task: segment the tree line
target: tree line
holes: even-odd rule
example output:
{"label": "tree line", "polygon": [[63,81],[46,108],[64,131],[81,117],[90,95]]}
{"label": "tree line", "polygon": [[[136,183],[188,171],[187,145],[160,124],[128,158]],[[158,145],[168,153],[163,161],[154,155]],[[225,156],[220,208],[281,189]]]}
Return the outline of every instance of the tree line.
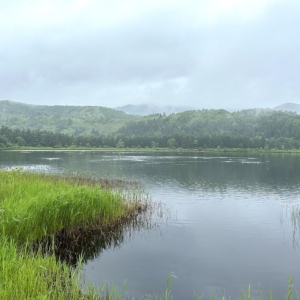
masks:
{"label": "tree line", "polygon": [[263,136],[258,136],[252,137],[244,135],[235,136],[226,134],[201,134],[195,135],[179,134],[148,136],[127,136],[123,134],[114,135],[86,136],[75,136],[59,133],[36,130],[29,130],[11,129],[2,125],[0,129],[0,148],[5,149],[3,148],[21,147],[25,146],[30,147],[41,147],[64,148],[76,147],[105,148],[172,148],[195,149],[218,148],[231,148],[269,149],[279,149],[283,150],[300,149],[300,139],[293,137],[276,137],[266,138]]}
{"label": "tree line", "polygon": [[155,135],[170,136],[176,134],[196,136],[202,135],[234,136],[243,136],[251,138],[262,137],[268,139],[274,138],[278,139],[282,137],[300,139],[300,115],[291,112],[277,111],[269,109],[249,109],[231,113],[224,110],[200,110],[188,111],[178,114],[166,116],[159,114],[153,115],[146,117],[129,121],[116,132],[128,136],[157,136]]}

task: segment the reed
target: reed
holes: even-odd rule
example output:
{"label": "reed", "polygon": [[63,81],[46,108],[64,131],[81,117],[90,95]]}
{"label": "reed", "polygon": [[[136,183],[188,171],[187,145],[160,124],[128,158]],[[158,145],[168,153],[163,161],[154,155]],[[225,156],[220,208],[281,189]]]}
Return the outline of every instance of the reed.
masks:
{"label": "reed", "polygon": [[[2,235],[0,238],[1,247],[0,248],[0,299],[6,300],[11,299],[85,299],[85,295],[81,291],[79,277],[79,269],[70,269],[66,264],[56,260],[55,256],[38,254],[34,254],[28,251],[25,246],[20,249],[15,242]],[[96,293],[92,292],[86,296],[92,299],[97,299]]]}
{"label": "reed", "polygon": [[[126,199],[125,194],[104,188],[96,183],[80,179],[53,176],[37,173],[30,173],[19,170],[6,171],[0,169],[0,299],[111,299],[111,294],[102,296],[91,287],[84,294],[81,290],[79,276],[81,262],[76,259],[76,266],[72,267],[63,260],[58,260],[55,251],[50,251],[57,248],[56,242],[61,243],[63,239],[71,244],[81,234],[80,239],[84,236],[84,232],[90,233],[100,229],[120,229],[128,220],[133,219],[146,209],[147,204],[141,202],[136,193]],[[49,242],[43,248],[45,240]],[[113,294],[117,295],[115,288]]]}
{"label": "reed", "polygon": [[0,232],[18,242],[32,242],[46,236],[53,234],[62,230],[73,231],[77,226],[86,227],[97,221],[104,225],[123,216],[136,204],[124,201],[124,195],[117,191],[113,191],[102,188],[96,185],[81,184],[53,176],[48,176],[44,174],[28,173],[17,170],[9,172],[5,171],[0,171]]}
{"label": "reed", "polygon": [[[171,290],[175,286],[179,279],[172,273],[170,273],[167,278],[166,283],[164,296],[160,297],[156,296],[154,297],[150,295],[145,296],[143,299],[148,300],[172,300]],[[272,291],[270,291],[267,297],[263,299],[261,292],[261,288],[259,284],[257,291],[257,295],[252,297],[251,286],[249,285],[245,294],[243,290],[240,293],[239,300],[249,300],[253,299],[258,300],[273,300],[281,298],[274,297]],[[300,300],[300,297],[297,292],[293,293],[293,278],[289,276],[288,281],[288,286],[287,291],[283,299],[286,300]],[[212,295],[206,295],[205,299],[218,300],[235,300],[238,298],[233,298],[225,296],[222,292],[217,293],[213,292]],[[200,296],[194,293],[194,300],[203,300],[205,295],[203,294]]]}
{"label": "reed", "polygon": [[[0,170],[0,299],[60,299],[87,300],[91,299],[110,300],[124,299],[125,285],[120,293],[114,285],[109,287],[105,284],[99,291],[90,286],[83,292],[80,285],[81,281],[79,275],[83,256],[76,257],[72,268],[63,255],[59,254],[61,259],[57,259],[58,244],[65,249],[69,244],[76,247],[86,245],[86,239],[93,235],[99,238],[91,241],[94,245],[106,243],[111,244],[123,239],[122,230],[129,224],[129,220],[134,220],[136,227],[143,223],[140,218],[141,214],[149,208],[147,202],[140,202],[139,193],[122,193],[116,190],[112,190],[110,184],[99,185],[96,181],[80,178],[59,177],[36,173],[23,172],[19,170],[8,171]],[[161,297],[145,296],[145,299],[154,299],[167,300],[172,299],[171,291],[177,281],[177,277],[171,273],[166,280],[165,294]],[[293,284],[290,277],[285,300],[300,299],[298,294],[293,298]],[[252,300],[250,285],[245,293],[240,293],[240,300]],[[230,300],[222,294],[217,297],[213,294],[210,299]],[[294,219],[298,220],[300,210],[296,210]],[[203,299],[204,295],[200,296],[195,295],[194,300]],[[268,299],[275,299],[270,291]],[[262,300],[259,286],[258,296]],[[114,233],[110,238],[108,232]],[[149,213],[153,213],[150,206]]]}

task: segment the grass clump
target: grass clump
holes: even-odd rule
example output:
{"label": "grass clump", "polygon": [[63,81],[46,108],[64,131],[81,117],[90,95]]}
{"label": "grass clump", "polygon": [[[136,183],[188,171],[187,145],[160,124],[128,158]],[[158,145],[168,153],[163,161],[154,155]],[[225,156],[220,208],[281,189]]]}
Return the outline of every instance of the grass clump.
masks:
{"label": "grass clump", "polygon": [[[94,253],[100,252],[102,245],[115,245],[124,240],[123,230],[132,219],[137,229],[142,225],[141,213],[148,209],[148,204],[140,201],[136,194],[129,195],[126,199],[125,194],[112,189],[109,183],[103,182],[99,185],[96,181],[83,178],[60,177],[36,173],[30,173],[19,170],[8,171],[0,170],[0,299],[6,300],[15,299],[64,299],[85,300],[94,299],[111,300],[124,299],[124,286],[122,292],[118,292],[115,286],[109,287],[105,284],[99,292],[89,286],[84,293],[81,289],[79,273],[82,259],[84,261],[83,253],[88,257],[93,257]],[[177,281],[177,277],[170,273],[166,282],[165,294],[160,299],[145,295],[145,299],[156,299],[167,300],[172,299],[171,291]],[[292,300],[292,279],[289,278],[288,290],[285,296],[285,300]],[[247,292],[240,294],[240,300],[252,300],[250,285]],[[230,299],[221,294],[219,299],[226,300]],[[201,300],[204,296],[195,296],[194,299]],[[269,300],[275,299],[270,291]],[[299,215],[298,209],[295,214],[295,220]],[[258,297],[262,300],[259,288]],[[213,294],[211,299],[217,299]],[[300,299],[296,292],[296,299]]]}
{"label": "grass clump", "polygon": [[142,203],[136,198],[126,201],[126,197],[121,192],[105,189],[94,183],[89,185],[87,181],[77,180],[37,173],[24,172],[20,170],[6,171],[0,169],[0,299],[101,299],[92,287],[85,293],[81,292],[79,276],[80,260],[76,260],[77,267],[72,267],[63,259],[57,259],[56,250],[63,242],[71,244],[80,237],[84,241],[83,236],[102,228],[111,230],[115,227],[119,228],[125,222],[139,215],[141,211],[145,210],[147,205]]}
{"label": "grass clump", "polygon": [[46,176],[45,174],[27,173],[18,170],[13,172],[0,171],[0,188],[1,192],[0,201],[0,227],[3,234],[12,238],[18,242],[32,242],[45,236],[53,234],[60,231],[64,228],[70,232],[79,226],[87,227],[97,220],[106,225],[109,221],[117,219],[125,213],[126,206],[124,199],[120,193],[102,189],[97,186],[92,186],[73,184],[62,178],[58,179],[53,176]]}
{"label": "grass clump", "polygon": [[51,255],[34,254],[27,251],[26,247],[18,248],[15,242],[3,236],[0,236],[0,299],[6,300],[7,299],[84,299],[84,296],[81,292],[79,283],[77,270],[72,271],[66,264],[56,260],[55,256]]}

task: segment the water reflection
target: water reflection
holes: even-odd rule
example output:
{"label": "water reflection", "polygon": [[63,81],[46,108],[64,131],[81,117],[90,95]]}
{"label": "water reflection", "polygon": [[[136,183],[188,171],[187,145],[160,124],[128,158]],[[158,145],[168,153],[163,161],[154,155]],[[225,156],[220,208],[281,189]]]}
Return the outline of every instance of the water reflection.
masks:
{"label": "water reflection", "polygon": [[45,172],[49,172],[53,171],[51,167],[51,166],[43,164],[30,164],[28,165],[13,165],[2,167],[4,169],[9,171],[19,169],[21,169],[25,171],[36,171]]}
{"label": "water reflection", "polygon": [[[281,225],[285,238],[289,239],[289,235],[291,238],[293,250],[300,250],[300,208],[299,204],[295,204],[281,203],[280,205],[281,209],[279,213],[279,222]],[[290,225],[291,230],[286,232],[286,225]]]}
{"label": "water reflection", "polygon": [[[213,291],[223,290],[234,299],[239,299],[239,291],[250,284],[255,288],[260,282],[264,299],[271,288],[276,298],[283,299],[287,286],[287,276],[293,276],[296,289],[300,290],[299,246],[300,242],[299,209],[290,210],[299,203],[300,187],[300,154],[267,154],[249,155],[245,154],[165,153],[155,152],[151,153],[137,152],[133,153],[85,152],[70,152],[10,153],[0,153],[0,165],[17,166],[47,165],[58,173],[69,169],[92,173],[97,177],[120,178],[142,182],[154,201],[163,201],[171,209],[169,222],[160,226],[161,235],[154,230],[147,230],[146,240],[141,234],[146,234],[143,228],[128,233],[119,231],[116,240],[101,240],[101,233],[97,234],[99,239],[91,242],[82,240],[87,262],[84,267],[86,276],[92,283],[101,285],[105,280],[112,281],[120,287],[127,278],[129,292],[138,299],[147,293],[152,294],[163,292],[166,276],[173,270],[179,280],[172,293],[174,299],[193,299],[193,293],[204,294],[203,300],[210,299]],[[116,251],[104,251],[105,246]],[[88,252],[97,243],[96,249]],[[99,253],[101,259],[95,259]]]}
{"label": "water reflection", "polygon": [[147,210],[142,210],[139,214],[131,215],[121,218],[116,221],[106,225],[102,225],[101,221],[92,223],[88,226],[83,226],[71,231],[64,229],[53,236],[46,237],[36,243],[32,248],[36,251],[41,247],[44,252],[54,252],[57,258],[73,266],[77,266],[79,259],[82,263],[86,263],[90,260],[100,257],[103,251],[111,249],[120,248],[122,244],[126,244],[142,231],[146,232],[154,228],[158,228],[165,215],[166,217],[166,211],[163,204],[151,202],[147,201]]}
{"label": "water reflection", "polygon": [[293,245],[294,249],[300,249],[300,209],[299,205],[295,205],[290,208],[290,219],[292,224],[293,232],[292,237],[293,241]]}
{"label": "water reflection", "polygon": [[199,153],[189,153],[175,154],[154,152],[146,155],[142,152],[131,153],[87,152],[5,152],[0,157],[0,165],[8,167],[15,167],[22,166],[26,169],[44,169],[48,171],[58,172],[68,169],[77,170],[96,174],[100,177],[123,177],[129,179],[140,179],[154,185],[161,184],[194,189],[216,189],[225,190],[229,188],[252,190],[267,192],[299,189],[300,175],[298,168],[300,161],[299,155],[283,154],[243,156],[216,154],[210,155]]}

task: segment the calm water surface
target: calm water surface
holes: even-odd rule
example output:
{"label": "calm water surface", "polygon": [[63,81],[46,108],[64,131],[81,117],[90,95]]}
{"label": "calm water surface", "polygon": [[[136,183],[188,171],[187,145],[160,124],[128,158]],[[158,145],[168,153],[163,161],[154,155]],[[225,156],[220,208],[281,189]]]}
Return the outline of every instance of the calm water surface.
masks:
{"label": "calm water surface", "polygon": [[128,239],[118,248],[105,249],[97,259],[89,260],[84,269],[87,280],[95,285],[101,286],[105,281],[115,283],[120,291],[125,280],[127,280],[126,291],[128,295],[141,300],[146,294],[163,295],[166,278],[171,271],[179,278],[172,291],[173,299],[193,299],[194,293],[200,295],[204,294],[203,299],[210,299],[213,290],[217,296],[221,293],[237,300],[242,288],[245,292],[251,283],[254,299],[260,283],[263,298],[268,296],[268,292],[271,288],[275,299],[283,299],[288,285],[288,276],[293,276],[295,288],[300,292],[300,260],[298,223],[292,223],[291,212],[300,202],[300,156],[291,154],[254,155],[185,153],[161,153],[87,152],[0,152],[0,165],[11,168],[22,166],[29,170],[59,173],[69,170],[92,173],[96,176],[139,180],[150,194],[153,200],[165,203],[169,211],[168,218],[162,221],[159,228],[141,230]]}

